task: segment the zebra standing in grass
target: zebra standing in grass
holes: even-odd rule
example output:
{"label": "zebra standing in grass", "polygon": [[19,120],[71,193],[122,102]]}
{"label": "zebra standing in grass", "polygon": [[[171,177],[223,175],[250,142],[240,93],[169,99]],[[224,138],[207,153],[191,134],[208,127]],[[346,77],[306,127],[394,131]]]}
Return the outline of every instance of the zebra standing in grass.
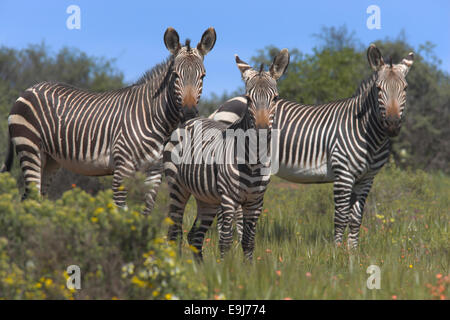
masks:
{"label": "zebra standing in grass", "polygon": [[[169,186],[170,198],[169,217],[175,222],[169,229],[169,240],[175,240],[182,235],[182,222],[185,206],[191,194],[195,197],[197,204],[197,220],[201,221],[189,232],[188,240],[198,251],[196,257],[202,260],[202,249],[204,237],[220,208],[221,213],[218,220],[219,234],[219,244],[221,256],[230,248],[232,241],[232,222],[236,208],[241,205],[244,211],[243,216],[242,248],[247,259],[252,259],[256,224],[262,209],[264,193],[270,180],[270,160],[264,161],[259,151],[268,152],[267,146],[270,141],[270,131],[272,126],[274,102],[278,95],[277,81],[285,71],[289,62],[288,50],[284,49],[275,58],[268,72],[263,71],[263,66],[257,72],[236,56],[236,62],[246,86],[246,101],[244,113],[234,124],[228,125],[208,119],[197,118],[188,121],[174,133],[164,149],[164,167]],[[255,133],[254,138],[241,140],[242,136],[251,132]],[[229,139],[230,130],[233,136]]]}
{"label": "zebra standing in grass", "polygon": [[147,176],[146,183],[154,185],[146,194],[146,206],[144,213],[149,214],[153,207],[157,191],[161,181],[162,169],[161,159],[163,146],[173,132],[184,119],[193,116],[201,93],[205,69],[203,63],[204,56],[213,48],[216,38],[215,30],[211,28],[206,30],[196,48],[191,48],[189,39],[183,47],[179,41],[178,33],[172,28],[168,28],[164,35],[164,43],[171,54],[169,58],[149,71],[135,85],[101,94],[78,89],[65,84],[44,82],[35,85],[24,92],[16,101],[8,118],[10,142],[7,159],[1,171],[9,171],[12,165],[14,144],[18,155],[25,182],[24,200],[27,196],[30,183],[35,182],[41,193],[45,194],[52,174],[61,166],[80,174],[92,176],[113,175],[112,188],[116,205],[124,208],[127,193],[122,184],[125,177],[130,177],[138,170],[145,171]]}
{"label": "zebra standing in grass", "polygon": [[[337,245],[341,245],[346,227],[349,226],[348,243],[349,247],[357,247],[360,227],[366,198],[371,188],[374,177],[381,168],[388,160],[391,148],[391,138],[398,135],[403,118],[403,111],[405,107],[407,82],[405,78],[413,62],[413,52],[399,64],[385,63],[379,50],[372,44],[367,51],[368,61],[374,72],[360,87],[353,97],[319,105],[304,105],[281,99],[276,102],[275,110],[274,128],[279,129],[279,167],[278,176],[295,183],[320,183],[333,182],[335,207],[334,226],[334,240]],[[245,104],[233,99],[220,107],[210,118],[229,123],[234,121],[245,109]],[[242,210],[237,215],[238,224],[242,224]]]}

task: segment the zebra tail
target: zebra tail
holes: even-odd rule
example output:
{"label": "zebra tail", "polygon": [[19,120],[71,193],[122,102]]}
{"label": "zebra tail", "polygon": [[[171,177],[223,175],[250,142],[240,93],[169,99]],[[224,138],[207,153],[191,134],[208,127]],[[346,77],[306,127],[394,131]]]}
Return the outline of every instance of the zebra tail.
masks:
{"label": "zebra tail", "polygon": [[11,169],[14,157],[14,147],[11,139],[9,135],[8,133],[8,136],[9,144],[7,156],[4,163],[1,168],[0,171],[2,173],[8,171],[8,173]]}

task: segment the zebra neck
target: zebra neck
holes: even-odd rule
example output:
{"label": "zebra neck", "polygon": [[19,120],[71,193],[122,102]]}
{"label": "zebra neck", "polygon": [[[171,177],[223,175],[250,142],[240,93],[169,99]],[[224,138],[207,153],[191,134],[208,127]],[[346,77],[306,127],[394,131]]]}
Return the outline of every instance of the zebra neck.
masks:
{"label": "zebra neck", "polygon": [[180,124],[180,109],[176,104],[173,92],[174,92],[174,82],[172,76],[173,66],[174,60],[172,55],[166,61],[156,66],[145,74],[137,83],[145,87],[146,95],[151,105],[144,109],[144,120],[149,127],[166,137],[170,136],[172,132]]}
{"label": "zebra neck", "polygon": [[[270,129],[265,133],[255,128],[255,121],[248,108],[241,118],[229,126],[228,129],[241,130],[245,133],[247,133],[249,138],[245,138],[244,149],[245,147],[245,159],[244,163],[238,163],[239,170],[249,175],[254,175],[259,173],[262,168],[266,168],[271,162],[267,163],[268,151],[270,151],[271,135],[271,131]],[[239,138],[235,140],[235,154],[241,154],[239,150],[243,146],[239,144]],[[265,156],[266,159],[260,159],[261,155]]]}
{"label": "zebra neck", "polygon": [[373,76],[363,84],[365,90],[360,90],[357,96],[353,97],[356,99],[355,104],[357,106],[355,109],[356,113],[354,118],[359,122],[359,126],[364,131],[365,135],[370,136],[372,143],[372,147],[376,149],[385,145],[389,142],[389,138],[384,130],[379,109],[376,84],[376,77]]}

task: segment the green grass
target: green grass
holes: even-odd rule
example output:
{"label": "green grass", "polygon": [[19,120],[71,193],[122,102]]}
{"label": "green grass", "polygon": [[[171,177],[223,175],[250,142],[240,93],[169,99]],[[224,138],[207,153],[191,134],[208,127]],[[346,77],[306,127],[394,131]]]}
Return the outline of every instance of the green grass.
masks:
{"label": "green grass", "polygon": [[[258,223],[254,260],[251,264],[244,261],[242,250],[236,240],[234,247],[223,260],[219,261],[217,230],[215,226],[207,233],[204,254],[204,264],[192,266],[189,271],[195,277],[206,283],[209,297],[232,299],[423,299],[449,298],[449,220],[450,178],[443,175],[430,175],[423,172],[400,171],[394,168],[387,168],[378,175],[367,203],[361,231],[359,249],[350,251],[345,247],[335,247],[333,240],[333,214],[332,185],[304,185],[290,184],[274,176],[265,197],[264,211]],[[378,265],[381,270],[381,289],[368,290],[366,283],[369,275],[366,271],[369,265]],[[195,215],[195,205],[191,198],[185,214],[184,230],[188,231]],[[183,259],[191,259],[191,254],[185,243],[183,250]]]}
{"label": "green grass", "polygon": [[[112,191],[108,190],[92,196],[77,188],[67,191],[59,201],[40,199],[36,192],[28,200],[21,203],[15,180],[8,174],[0,174],[0,299],[173,299],[371,299],[448,299],[450,285],[449,262],[449,221],[450,177],[443,174],[401,170],[388,165],[377,176],[367,200],[358,249],[349,251],[345,246],[336,247],[333,242],[333,200],[331,184],[311,185],[291,184],[274,176],[265,195],[264,211],[258,222],[253,263],[245,261],[242,250],[237,241],[223,260],[219,259],[217,230],[215,223],[207,234],[204,249],[204,263],[194,263],[191,250],[184,239],[181,256],[176,255],[177,250],[165,240],[170,219],[164,219],[168,211],[167,187],[162,185],[154,211],[149,218],[139,214],[143,207],[142,199],[144,190],[142,177],[127,182],[129,188],[128,211],[119,210],[112,204]],[[82,290],[72,292],[66,288],[66,267],[72,264],[79,265],[82,273]],[[378,265],[381,271],[381,289],[368,289],[366,284],[370,275],[365,272],[370,265]],[[195,202],[192,198],[187,205],[183,227],[185,239],[195,217]]]}

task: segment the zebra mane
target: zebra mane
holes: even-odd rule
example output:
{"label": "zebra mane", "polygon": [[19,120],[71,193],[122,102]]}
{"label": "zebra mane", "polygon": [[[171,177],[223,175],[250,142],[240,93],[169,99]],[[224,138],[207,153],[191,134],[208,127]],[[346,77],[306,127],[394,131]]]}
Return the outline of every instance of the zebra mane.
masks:
{"label": "zebra mane", "polygon": [[172,65],[174,60],[173,55],[172,55],[163,62],[156,65],[151,69],[145,72],[134,84],[135,85],[141,85],[150,82],[154,83],[155,82],[161,83],[159,82],[162,82],[157,80],[164,80],[166,77],[167,72],[168,72]]}
{"label": "zebra mane", "polygon": [[377,78],[377,72],[374,72],[367,78],[362,81],[356,91],[354,95],[355,96],[357,96],[365,92],[372,87]]}

